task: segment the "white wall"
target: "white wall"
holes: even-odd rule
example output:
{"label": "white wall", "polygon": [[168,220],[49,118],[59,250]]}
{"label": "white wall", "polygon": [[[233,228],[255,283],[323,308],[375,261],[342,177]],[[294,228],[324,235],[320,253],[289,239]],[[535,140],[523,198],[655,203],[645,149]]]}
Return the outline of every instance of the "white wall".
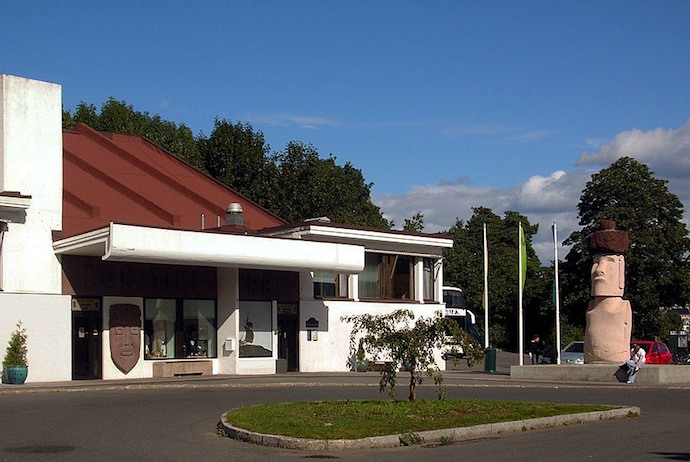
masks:
{"label": "white wall", "polygon": [[[152,367],[153,361],[144,361],[144,328],[143,324],[144,312],[143,299],[138,297],[103,297],[103,309],[102,313],[103,317],[102,353],[103,367],[103,379],[117,379],[151,377],[153,376]],[[141,316],[140,355],[139,360],[130,372],[125,375],[113,362],[110,350],[110,332],[109,319],[111,306],[116,304],[130,304],[138,306],[141,311]]]}
{"label": "white wall", "polygon": [[[238,306],[238,270],[235,268],[217,268],[217,285],[218,289],[217,304],[217,322],[218,330],[217,335],[218,359],[217,364],[218,366],[214,373],[223,374],[237,374],[237,360],[239,353],[239,322],[238,315],[239,311]],[[226,339],[231,339],[235,349],[229,350],[230,342],[226,343]]]}
{"label": "white wall", "polygon": [[[320,300],[308,301],[302,300],[300,308],[300,364],[299,368],[301,372],[349,371],[347,365],[349,353],[349,337],[352,329],[351,325],[344,323],[339,319],[343,316],[360,315],[366,313],[375,315],[389,313],[397,309],[404,308],[409,309],[419,316],[432,317],[443,307],[438,304],[406,304],[342,301],[330,300],[324,301]],[[311,317],[316,318],[319,322],[318,341],[308,341],[307,333],[303,328],[305,321]],[[443,370],[445,366],[438,351],[437,358],[437,365]]]}
{"label": "white wall", "polygon": [[54,84],[0,74],[0,191],[14,191],[31,196],[31,205],[26,211],[0,212],[0,218],[12,220],[2,239],[2,266],[0,286],[4,292],[41,293],[61,294],[61,275],[59,262],[53,251],[51,230],[61,230],[62,216],[62,133],[61,86]]}
{"label": "white wall", "polygon": [[38,382],[71,380],[72,368],[71,345],[71,297],[59,295],[31,294],[10,294],[2,293],[0,297],[0,353],[4,359],[6,346],[12,333],[15,329],[17,321],[21,320],[27,332],[28,361],[29,369],[27,382]]}

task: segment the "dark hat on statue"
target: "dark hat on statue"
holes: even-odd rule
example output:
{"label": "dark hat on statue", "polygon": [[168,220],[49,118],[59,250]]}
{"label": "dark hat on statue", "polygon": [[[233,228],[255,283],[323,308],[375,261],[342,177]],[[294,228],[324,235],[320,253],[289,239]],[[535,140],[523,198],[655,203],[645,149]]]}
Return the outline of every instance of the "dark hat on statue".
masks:
{"label": "dark hat on statue", "polygon": [[587,243],[588,251],[592,254],[621,254],[625,252],[629,249],[629,234],[627,231],[615,230],[616,224],[613,220],[605,220],[601,222],[599,229],[591,234],[587,238]]}

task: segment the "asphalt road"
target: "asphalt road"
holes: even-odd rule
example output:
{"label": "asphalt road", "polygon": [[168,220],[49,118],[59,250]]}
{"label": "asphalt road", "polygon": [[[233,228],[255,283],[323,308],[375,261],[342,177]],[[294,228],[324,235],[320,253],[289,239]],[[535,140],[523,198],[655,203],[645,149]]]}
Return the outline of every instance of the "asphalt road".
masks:
{"label": "asphalt road", "polygon": [[[448,398],[465,399],[529,400],[581,403],[602,403],[640,406],[642,414],[639,418],[594,423],[509,434],[435,447],[423,446],[340,452],[306,452],[263,447],[231,440],[217,435],[216,425],[222,412],[231,408],[265,402],[335,399],[387,399],[387,395],[379,395],[376,375],[357,375],[352,381],[345,377],[284,376],[270,380],[258,378],[238,380],[219,378],[186,382],[167,382],[161,385],[143,383],[136,386],[56,390],[38,389],[17,394],[1,394],[6,388],[0,388],[0,461],[241,461],[336,460],[351,461],[417,461],[429,458],[434,460],[493,461],[663,461],[690,460],[688,429],[690,405],[690,387],[661,387],[620,385],[542,384],[513,382],[508,376],[457,371],[447,373],[446,381]],[[420,389],[420,398],[435,399],[435,388],[431,386]],[[406,390],[401,386],[399,396],[404,399]]]}

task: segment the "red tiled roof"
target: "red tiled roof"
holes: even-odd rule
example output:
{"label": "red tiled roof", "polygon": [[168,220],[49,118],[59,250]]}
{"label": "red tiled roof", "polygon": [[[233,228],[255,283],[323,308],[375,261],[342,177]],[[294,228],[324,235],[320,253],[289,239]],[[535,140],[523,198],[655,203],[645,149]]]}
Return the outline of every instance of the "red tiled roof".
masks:
{"label": "red tiled roof", "polygon": [[68,237],[105,226],[110,222],[189,230],[201,230],[201,215],[205,214],[205,228],[216,228],[218,215],[224,225],[225,209],[229,203],[236,202],[242,204],[245,227],[251,231],[286,224],[283,220],[160,148],[142,137],[98,132],[83,124],[79,124],[63,134],[63,236]]}

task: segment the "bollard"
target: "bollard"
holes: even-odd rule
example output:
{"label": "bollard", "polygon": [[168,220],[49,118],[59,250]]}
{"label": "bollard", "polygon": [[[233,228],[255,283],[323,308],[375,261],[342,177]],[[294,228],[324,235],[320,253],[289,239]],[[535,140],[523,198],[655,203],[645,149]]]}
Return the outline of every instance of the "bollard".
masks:
{"label": "bollard", "polygon": [[492,373],[496,373],[496,348],[492,347],[488,347],[485,351],[485,361],[484,372]]}

